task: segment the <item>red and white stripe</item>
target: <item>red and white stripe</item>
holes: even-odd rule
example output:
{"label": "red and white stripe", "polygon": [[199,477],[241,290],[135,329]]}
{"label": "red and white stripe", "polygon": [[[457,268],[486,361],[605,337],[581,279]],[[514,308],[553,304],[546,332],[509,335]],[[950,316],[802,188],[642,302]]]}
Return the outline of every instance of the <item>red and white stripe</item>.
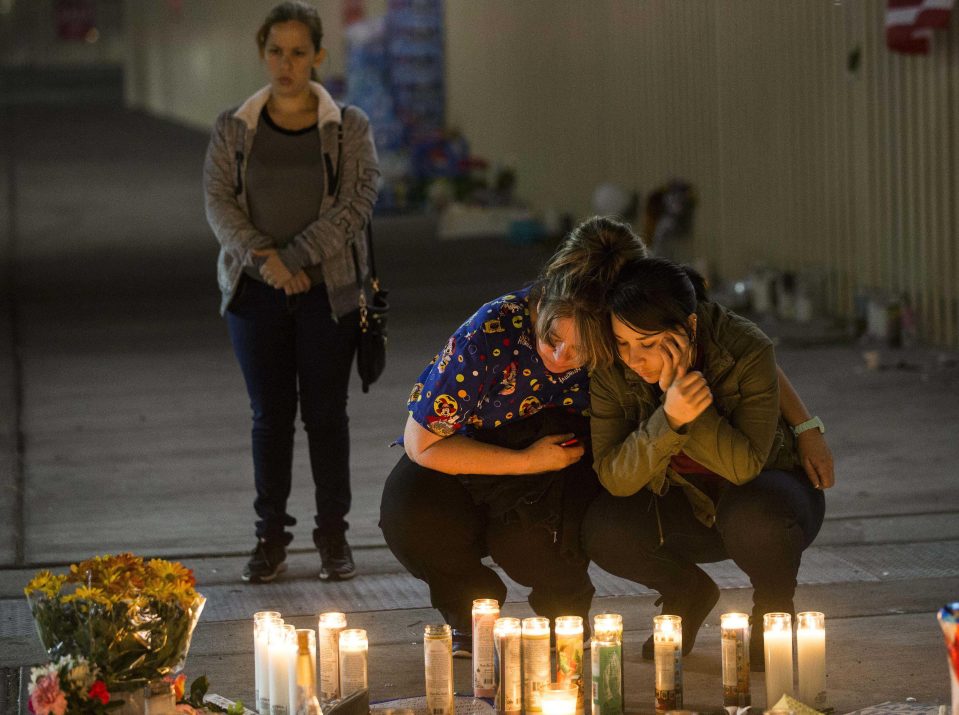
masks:
{"label": "red and white stripe", "polygon": [[948,27],[954,0],[888,0],[886,15],[886,34],[887,44],[891,50],[909,54],[928,54],[933,29]]}

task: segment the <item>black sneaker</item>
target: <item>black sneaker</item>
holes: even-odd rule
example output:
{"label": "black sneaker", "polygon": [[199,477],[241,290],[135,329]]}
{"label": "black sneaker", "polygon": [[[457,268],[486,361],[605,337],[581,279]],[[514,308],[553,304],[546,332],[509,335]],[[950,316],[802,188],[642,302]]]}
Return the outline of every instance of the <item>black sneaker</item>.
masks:
{"label": "black sneaker", "polygon": [[249,560],[242,571],[242,580],[254,583],[272,582],[280,573],[286,570],[286,548],[282,544],[259,539]]}
{"label": "black sneaker", "polygon": [[452,634],[452,657],[457,658],[472,658],[472,637],[471,633],[467,633],[453,629]]}
{"label": "black sneaker", "polygon": [[[662,614],[679,615],[682,619],[682,655],[688,655],[693,648],[700,628],[708,615],[719,600],[719,589],[713,580],[702,570],[698,570],[692,587],[679,592],[672,598],[662,597],[656,600],[656,605],[663,604]],[[642,646],[642,657],[646,660],[654,660],[655,648],[652,634]]]}
{"label": "black sneaker", "polygon": [[319,575],[320,580],[327,581],[348,580],[355,576],[356,570],[350,547],[342,533],[318,536],[317,545],[321,559],[321,569]]}

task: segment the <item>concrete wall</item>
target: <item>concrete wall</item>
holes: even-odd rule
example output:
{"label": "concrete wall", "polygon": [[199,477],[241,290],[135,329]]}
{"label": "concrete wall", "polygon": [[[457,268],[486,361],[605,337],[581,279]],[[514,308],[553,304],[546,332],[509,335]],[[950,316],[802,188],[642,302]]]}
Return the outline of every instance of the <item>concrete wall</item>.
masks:
{"label": "concrete wall", "polygon": [[[959,212],[953,210],[959,165],[959,43],[956,14],[949,30],[936,32],[934,53],[927,57],[902,57],[884,48],[882,0],[819,0],[766,3],[753,0],[675,1],[486,0],[448,3],[448,121],[462,128],[478,154],[517,166],[521,193],[537,204],[586,213],[593,185],[609,179],[646,192],[674,175],[692,181],[699,194],[694,249],[727,278],[745,274],[756,262],[821,277],[821,307],[844,316],[853,313],[853,295],[868,286],[907,296],[918,310],[920,336],[935,343],[957,346]],[[859,70],[847,70],[850,53],[859,50]]]}
{"label": "concrete wall", "polygon": [[[936,33],[933,55],[913,59],[888,53],[883,40],[883,0],[815,0],[771,3],[752,0],[447,0],[447,122],[463,131],[479,156],[517,168],[520,194],[536,207],[586,214],[595,184],[612,180],[645,193],[674,176],[690,180],[699,194],[693,249],[726,279],[746,274],[757,262],[818,277],[820,307],[838,315],[852,315],[854,294],[869,287],[907,296],[918,309],[920,336],[936,344],[958,346],[959,213],[952,208],[959,173],[959,40],[955,17],[950,30]],[[127,94],[132,105],[199,126],[208,126],[218,111],[241,100],[264,81],[251,35],[271,3],[234,0],[185,1],[176,17],[169,3],[126,0],[124,10],[129,48],[126,63]],[[331,56],[326,72],[343,72],[341,0],[320,0]],[[847,69],[851,52],[861,57],[857,71]],[[381,13],[384,0],[368,4]]]}

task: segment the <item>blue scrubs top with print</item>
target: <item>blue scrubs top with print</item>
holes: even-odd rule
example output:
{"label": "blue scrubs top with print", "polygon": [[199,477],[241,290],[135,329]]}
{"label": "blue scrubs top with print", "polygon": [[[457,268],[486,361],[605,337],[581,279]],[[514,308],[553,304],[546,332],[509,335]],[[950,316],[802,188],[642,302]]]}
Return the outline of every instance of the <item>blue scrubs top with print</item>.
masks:
{"label": "blue scrubs top with print", "polygon": [[477,430],[491,429],[528,417],[545,408],[560,408],[585,416],[589,407],[588,376],[586,369],[578,368],[562,373],[550,373],[543,365],[536,349],[536,339],[531,323],[527,288],[498,298],[484,305],[453,334],[444,348],[423,371],[412,391],[408,403],[409,413],[418,424],[443,437],[458,433],[468,436]]}

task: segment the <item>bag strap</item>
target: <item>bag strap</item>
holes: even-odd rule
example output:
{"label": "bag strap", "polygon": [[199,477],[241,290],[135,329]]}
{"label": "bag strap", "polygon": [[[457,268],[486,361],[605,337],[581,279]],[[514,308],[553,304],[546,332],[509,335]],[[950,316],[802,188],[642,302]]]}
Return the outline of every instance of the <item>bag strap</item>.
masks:
{"label": "bag strap", "polygon": [[[372,231],[372,220],[368,220],[365,229],[367,245],[368,261],[370,270],[371,286],[374,292],[378,292],[380,287],[375,265]],[[346,111],[351,105],[345,103],[341,109],[341,120],[337,135],[338,141],[336,183],[336,194],[339,195],[341,171],[343,137]],[[355,249],[353,253],[358,285],[362,286],[361,275]],[[361,292],[361,302],[365,309],[365,294]]]}

